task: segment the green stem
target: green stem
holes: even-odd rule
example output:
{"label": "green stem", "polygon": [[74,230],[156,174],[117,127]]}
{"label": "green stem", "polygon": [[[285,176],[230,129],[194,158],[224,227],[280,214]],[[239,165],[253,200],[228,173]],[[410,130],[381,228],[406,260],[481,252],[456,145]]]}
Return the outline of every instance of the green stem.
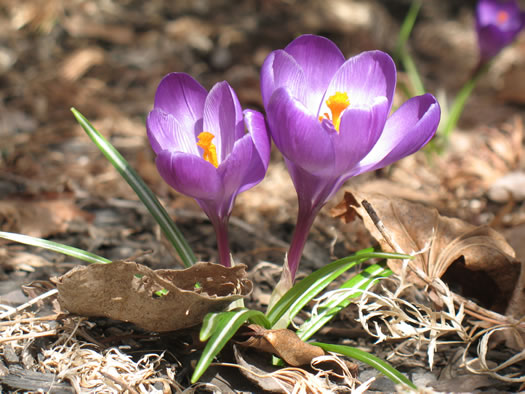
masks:
{"label": "green stem", "polygon": [[416,1],[413,1],[400,29],[399,37],[397,42],[395,51],[396,57],[400,58],[401,53],[404,49],[409,37],[411,33],[421,6],[421,1],[420,0]]}
{"label": "green stem", "polygon": [[455,128],[462,113],[465,105],[474,88],[482,75],[485,74],[489,67],[489,62],[478,65],[476,68],[471,77],[465,84],[458,93],[454,101],[450,110],[444,126],[440,128],[439,133],[447,143],[452,132]]}
{"label": "green stem", "polygon": [[406,48],[406,43],[412,31],[422,3],[421,1],[413,1],[409,10],[403,22],[399,35],[398,41],[396,45],[395,56],[402,64],[405,70],[415,92],[415,95],[421,95],[425,93],[424,85],[420,77],[415,64],[412,58]]}

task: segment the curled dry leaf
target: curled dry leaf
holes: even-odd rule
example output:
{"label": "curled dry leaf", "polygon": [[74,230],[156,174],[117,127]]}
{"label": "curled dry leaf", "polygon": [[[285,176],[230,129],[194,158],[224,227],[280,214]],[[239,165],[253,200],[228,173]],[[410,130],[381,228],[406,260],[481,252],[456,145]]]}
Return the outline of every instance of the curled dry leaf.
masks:
{"label": "curled dry leaf", "polygon": [[[315,358],[312,362],[312,368],[315,372],[315,374],[302,368],[293,367],[277,368],[273,366],[265,360],[263,360],[254,352],[247,351],[242,349],[234,344],[233,349],[236,363],[240,368],[240,372],[251,381],[259,386],[264,392],[281,393],[303,392],[311,393],[349,392],[349,387],[353,388],[353,384],[347,384],[348,382],[352,383],[353,377],[357,374],[357,370],[351,371],[347,368],[348,361],[332,356],[324,356]],[[355,363],[349,363],[356,367]],[[343,371],[344,375],[339,372]]]}
{"label": "curled dry leaf", "polygon": [[240,367],[240,372],[251,381],[259,386],[263,390],[267,392],[280,393],[288,393],[293,392],[293,384],[291,384],[290,379],[280,379],[280,376],[275,374],[278,369],[267,362],[262,360],[258,357],[243,352],[238,346],[234,345],[233,347],[235,360]]}
{"label": "curled dry leaf", "polygon": [[286,329],[281,329],[269,330],[257,325],[249,325],[249,328],[253,331],[252,335],[248,340],[238,343],[242,346],[253,348],[274,354],[283,359],[288,364],[292,366],[300,366],[309,365],[313,358],[325,355],[324,350],[317,346],[312,345],[302,341],[293,331]]}
{"label": "curled dry leaf", "polygon": [[[459,219],[441,216],[436,209],[400,199],[391,198],[380,194],[368,193],[346,192],[343,200],[334,211],[334,216],[342,217],[347,222],[353,220],[356,214],[361,217],[366,227],[384,250],[390,252],[396,251],[415,255],[413,263],[427,275],[429,279],[442,278],[456,291],[479,302],[483,306],[502,313],[508,305],[516,284],[520,271],[520,265],[515,259],[515,252],[502,235],[487,226],[474,226]],[[386,231],[398,247],[393,247],[380,232],[362,204],[363,200],[368,201],[383,224]],[[427,284],[412,271],[407,270],[407,279],[421,287]],[[389,260],[388,265],[396,274],[401,274],[403,267],[401,260]]]}
{"label": "curled dry leaf", "polygon": [[[153,270],[134,262],[116,261],[110,264],[98,264],[76,267],[67,273],[57,278],[52,278],[58,289],[58,298],[62,307],[75,314],[87,316],[101,316],[133,323],[147,330],[161,332],[171,331],[193,326],[199,324],[207,313],[223,310],[232,302],[249,294],[253,286],[252,282],[247,279],[244,265],[227,268],[222,265],[200,262],[185,270]],[[155,293],[164,289],[168,292],[160,297]]]}

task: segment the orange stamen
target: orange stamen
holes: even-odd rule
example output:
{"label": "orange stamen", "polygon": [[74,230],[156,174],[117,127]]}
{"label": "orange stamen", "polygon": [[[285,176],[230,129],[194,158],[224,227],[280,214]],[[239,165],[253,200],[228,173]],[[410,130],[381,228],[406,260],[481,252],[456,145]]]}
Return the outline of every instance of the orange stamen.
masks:
{"label": "orange stamen", "polygon": [[203,154],[203,158],[217,168],[218,166],[217,154],[215,145],[212,142],[213,138],[215,138],[213,134],[205,131],[198,134],[198,139],[197,146],[201,147],[204,151]]}
{"label": "orange stamen", "polygon": [[[331,112],[332,116],[331,119],[335,129],[339,131],[340,122],[340,118],[342,113],[350,104],[350,102],[347,93],[336,92],[336,93],[329,97],[326,103]],[[327,119],[330,119],[330,117],[326,112],[323,116]],[[318,120],[321,121],[324,119],[321,115]]]}
{"label": "orange stamen", "polygon": [[498,12],[497,15],[496,20],[497,18],[497,23],[500,25],[506,22],[509,18],[509,16],[507,12],[502,10]]}

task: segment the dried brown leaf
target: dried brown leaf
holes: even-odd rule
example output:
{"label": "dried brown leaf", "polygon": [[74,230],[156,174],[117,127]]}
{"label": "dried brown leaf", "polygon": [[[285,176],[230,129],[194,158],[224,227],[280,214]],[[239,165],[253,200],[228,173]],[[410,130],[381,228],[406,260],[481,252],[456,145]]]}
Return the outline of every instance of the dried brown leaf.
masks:
{"label": "dried brown leaf", "polygon": [[[230,268],[215,264],[200,262],[185,270],[153,270],[134,262],[116,261],[110,264],[95,264],[88,266],[76,267],[64,275],[51,279],[57,286],[59,293],[58,297],[61,305],[71,313],[86,316],[102,316],[133,323],[147,330],[160,332],[171,331],[193,326],[201,322],[205,314],[224,309],[233,301],[250,293],[252,289],[252,282],[246,278],[245,265],[240,265]],[[161,289],[166,289],[169,293],[160,297],[154,294]]]}
{"label": "dried brown leaf", "polygon": [[[365,226],[379,243],[384,251],[396,251],[383,236],[363,206],[362,201],[367,200],[374,209],[389,235],[404,253],[415,254],[413,264],[424,272],[430,280],[443,277],[447,282],[453,282],[461,293],[497,310],[503,310],[508,303],[516,284],[521,265],[515,261],[515,252],[502,235],[487,226],[476,227],[459,219],[441,216],[436,209],[399,199],[388,197],[380,194],[351,192],[346,194],[339,207],[339,216],[350,218],[354,211],[362,218]],[[408,270],[406,278],[419,286],[423,286],[427,283],[413,272]],[[398,260],[390,260],[387,265],[398,274],[402,273],[402,263]],[[347,212],[340,207],[347,207]]]}
{"label": "dried brown leaf", "polygon": [[253,331],[253,335],[247,340],[238,344],[243,346],[257,349],[265,352],[274,354],[283,359],[288,364],[292,366],[298,366],[309,365],[313,358],[326,354],[320,347],[312,345],[302,341],[295,332],[287,329],[268,330],[256,325],[250,325],[249,328]]}

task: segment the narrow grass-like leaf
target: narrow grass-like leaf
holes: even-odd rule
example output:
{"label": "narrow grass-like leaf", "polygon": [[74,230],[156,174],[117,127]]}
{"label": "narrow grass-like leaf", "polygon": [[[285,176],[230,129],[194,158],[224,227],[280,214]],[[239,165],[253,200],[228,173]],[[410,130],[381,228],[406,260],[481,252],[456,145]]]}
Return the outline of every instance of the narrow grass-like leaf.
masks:
{"label": "narrow grass-like leaf", "polygon": [[272,326],[278,322],[282,316],[286,313],[289,320],[288,324],[302,308],[316,296],[330,283],[343,273],[355,265],[372,258],[391,259],[403,259],[412,258],[411,256],[394,253],[374,252],[367,250],[358,252],[353,255],[343,258],[326,265],[295,284],[274,306],[266,315]]}
{"label": "narrow grass-like leaf", "polygon": [[367,364],[382,373],[394,383],[406,385],[413,389],[417,389],[417,387],[406,377],[385,361],[373,355],[356,348],[350,346],[330,344],[315,342],[311,342],[311,344],[321,347],[323,350],[343,355],[360,361]]}
{"label": "narrow grass-like leaf", "polygon": [[194,264],[197,260],[192,250],[175,224],[153,193],[142,179],[123,157],[90,123],[83,115],[74,108],[70,109],[79,123],[88,135],[104,155],[118,171],[135,192],[157,222],[161,228],[166,237],[174,247],[179,255],[184,266],[189,267]]}
{"label": "narrow grass-like leaf", "polygon": [[391,275],[392,271],[386,267],[386,262],[383,261],[377,264],[371,265],[341,285],[338,290],[344,290],[340,292],[336,292],[325,301],[319,308],[319,313],[313,316],[302,324],[296,334],[303,340],[307,340],[334,317],[338,313],[344,308],[348,306],[352,300],[360,295],[362,290],[366,290],[372,286],[377,279]]}
{"label": "narrow grass-like leaf", "polygon": [[[420,0],[413,1],[401,27],[397,43],[396,45],[395,56],[402,63],[416,94],[413,95],[421,95],[425,93],[425,89],[415,64],[406,47],[406,44],[410,36],[422,3]],[[411,97],[412,93],[408,96]]]}
{"label": "narrow grass-like leaf", "polygon": [[105,258],[84,250],[47,240],[33,237],[25,235],[7,232],[0,232],[0,238],[2,238],[16,242],[42,248],[60,253],[91,263],[100,263],[104,264],[111,263],[111,261]]}
{"label": "narrow grass-like leaf", "polygon": [[237,331],[246,321],[250,320],[269,329],[270,325],[263,312],[243,308],[237,310],[214,313],[210,313],[205,316],[199,337],[202,342],[209,338],[209,339],[192,375],[191,382],[194,383],[201,377],[213,360],[215,356],[219,353],[229,340],[234,336]]}
{"label": "narrow grass-like leaf", "polygon": [[416,21],[419,11],[421,7],[421,0],[413,0],[408,12],[403,21],[398,38],[396,45],[395,53],[396,57],[400,57],[400,53],[406,48],[406,44],[410,36]]}
{"label": "narrow grass-like leaf", "polygon": [[486,62],[483,66],[478,68],[474,74],[463,86],[456,96],[452,105],[448,112],[448,116],[442,126],[438,128],[438,132],[445,140],[447,144],[451,134],[455,128],[467,101],[480,78],[488,71],[491,62]]}

